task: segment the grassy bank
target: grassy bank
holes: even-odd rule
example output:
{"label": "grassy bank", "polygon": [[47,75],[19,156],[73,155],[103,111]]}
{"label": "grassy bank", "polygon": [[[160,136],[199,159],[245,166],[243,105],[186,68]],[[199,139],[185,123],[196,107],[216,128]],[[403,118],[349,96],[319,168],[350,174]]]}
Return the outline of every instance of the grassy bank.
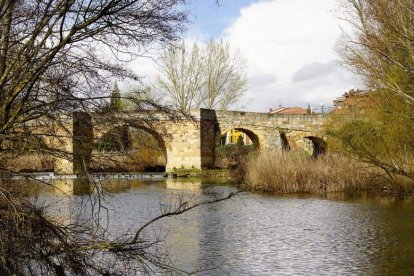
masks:
{"label": "grassy bank", "polygon": [[321,156],[317,159],[312,159],[297,152],[282,153],[280,152],[265,152],[250,160],[246,166],[246,171],[244,188],[254,191],[281,193],[285,194],[296,193],[318,193],[343,192],[350,193],[367,192],[372,193],[407,194],[413,191],[413,183],[405,179],[398,179],[394,182],[387,180],[379,169],[368,167],[361,163],[350,159],[342,155],[332,153]]}
{"label": "grassy bank", "polygon": [[175,170],[170,173],[172,174],[176,174],[178,178],[179,177],[203,178],[220,178],[229,179],[231,178],[231,174],[229,170],[227,169],[205,169],[201,170],[193,169],[175,169]]}

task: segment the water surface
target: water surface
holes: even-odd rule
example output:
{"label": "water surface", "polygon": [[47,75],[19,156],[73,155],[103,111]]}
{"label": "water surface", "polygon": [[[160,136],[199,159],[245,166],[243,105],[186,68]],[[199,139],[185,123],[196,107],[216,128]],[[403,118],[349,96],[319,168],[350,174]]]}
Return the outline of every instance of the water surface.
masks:
{"label": "water surface", "polygon": [[[175,265],[188,271],[202,269],[201,275],[414,275],[414,203],[410,201],[399,202],[387,199],[360,199],[354,200],[273,196],[269,195],[244,194],[220,203],[199,207],[177,217],[163,219],[148,231],[147,235],[157,234],[165,240],[165,247]],[[169,179],[165,181],[153,182],[145,182],[134,180],[114,180],[105,184],[105,189],[108,193],[104,198],[104,204],[108,209],[108,229],[115,236],[125,232],[134,230],[169,206],[173,206],[182,198],[198,201],[216,196],[224,196],[237,189],[231,186],[203,183],[198,179],[184,181]],[[71,179],[55,182],[55,187],[43,188],[37,191],[37,198],[42,202],[59,201],[59,207],[56,211],[59,219],[68,221],[81,218],[90,212],[89,203],[91,188],[76,184]]]}

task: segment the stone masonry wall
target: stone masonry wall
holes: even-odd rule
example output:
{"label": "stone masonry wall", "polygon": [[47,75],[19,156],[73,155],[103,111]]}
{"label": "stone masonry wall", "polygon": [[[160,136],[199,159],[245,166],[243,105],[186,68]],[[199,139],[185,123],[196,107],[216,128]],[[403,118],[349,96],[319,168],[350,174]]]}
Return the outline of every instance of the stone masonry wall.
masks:
{"label": "stone masonry wall", "polygon": [[[213,167],[215,162],[215,147],[222,135],[233,129],[238,129],[245,132],[261,150],[274,148],[282,150],[281,132],[285,133],[289,143],[294,147],[304,145],[303,141],[308,135],[323,137],[323,124],[327,115],[278,115],[274,114],[234,111],[224,111],[201,109],[193,109],[190,117],[182,117],[177,120],[172,120],[164,115],[156,113],[149,115],[145,113],[115,114],[92,114],[91,123],[81,124],[75,122],[73,131],[76,140],[67,139],[64,147],[69,150],[73,150],[76,163],[80,160],[84,162],[88,160],[87,156],[91,151],[91,142],[96,140],[115,127],[125,125],[130,125],[146,129],[164,143],[167,153],[167,161],[166,170],[171,172],[175,169],[186,168],[200,169]],[[79,170],[79,164],[72,165],[70,161],[57,160],[55,168],[57,173],[72,173]]]}

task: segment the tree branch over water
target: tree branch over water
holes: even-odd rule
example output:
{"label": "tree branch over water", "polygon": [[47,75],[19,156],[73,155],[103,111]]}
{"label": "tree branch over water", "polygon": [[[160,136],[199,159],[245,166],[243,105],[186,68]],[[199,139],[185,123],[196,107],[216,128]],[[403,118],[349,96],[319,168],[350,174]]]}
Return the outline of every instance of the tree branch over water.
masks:
{"label": "tree branch over water", "polygon": [[[73,161],[72,152],[61,143],[65,138],[73,138],[67,123],[72,121],[74,112],[85,112],[89,114],[100,110],[106,103],[114,80],[124,79],[139,80],[139,76],[126,67],[122,60],[138,56],[157,43],[168,44],[176,40],[185,29],[188,15],[185,9],[186,0],[9,0],[0,0],[0,274],[5,275],[103,275],[143,273],[149,272],[153,267],[167,269],[164,259],[152,248],[160,241],[140,239],[138,230],[135,240],[114,240],[108,237],[105,228],[101,225],[100,214],[103,194],[98,182],[91,181],[94,195],[89,197],[91,206],[89,219],[64,223],[50,217],[49,208],[58,206],[40,206],[35,198],[28,199],[27,187],[11,179],[13,169],[6,166],[7,162],[27,153],[40,153]],[[168,108],[162,107],[153,101],[135,99],[134,111],[142,111],[149,107],[153,111],[157,110],[174,117]],[[196,207],[184,205],[176,213],[183,213]],[[41,139],[52,141],[57,145],[53,146]]]}
{"label": "tree branch over water", "polygon": [[142,231],[152,224],[161,219],[168,217],[179,215],[191,210],[197,207],[205,205],[212,204],[227,200],[237,195],[238,194],[242,193],[242,191],[237,191],[239,192],[233,192],[222,198],[205,201],[191,205],[187,202],[186,201],[181,203],[175,210],[169,211],[166,212],[156,217],[149,221],[136,231],[135,235],[131,243],[135,243],[137,242]]}

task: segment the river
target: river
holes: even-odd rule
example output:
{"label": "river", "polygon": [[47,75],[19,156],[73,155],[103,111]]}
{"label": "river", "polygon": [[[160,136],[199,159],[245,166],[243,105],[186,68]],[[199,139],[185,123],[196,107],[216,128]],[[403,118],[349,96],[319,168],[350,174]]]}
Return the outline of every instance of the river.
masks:
{"label": "river", "polygon": [[[414,275],[414,204],[413,200],[399,201],[388,199],[346,199],[340,195],[327,198],[315,197],[281,196],[244,193],[224,202],[198,207],[180,216],[162,219],[150,230],[165,239],[164,247],[168,250],[171,260],[177,267],[190,271],[202,269],[199,275]],[[213,183],[213,181],[167,179],[160,181],[112,180],[104,185],[108,193],[104,198],[104,205],[109,209],[106,223],[109,231],[115,235],[135,229],[153,217],[160,214],[161,209],[176,204],[177,200],[184,198],[196,202],[216,196],[224,196],[237,189],[233,186]],[[90,211],[90,187],[85,187],[70,180],[60,180],[55,182],[55,188],[47,187],[36,190],[35,194],[40,204],[53,201],[60,202],[54,214],[60,219],[69,220],[83,216]]]}

